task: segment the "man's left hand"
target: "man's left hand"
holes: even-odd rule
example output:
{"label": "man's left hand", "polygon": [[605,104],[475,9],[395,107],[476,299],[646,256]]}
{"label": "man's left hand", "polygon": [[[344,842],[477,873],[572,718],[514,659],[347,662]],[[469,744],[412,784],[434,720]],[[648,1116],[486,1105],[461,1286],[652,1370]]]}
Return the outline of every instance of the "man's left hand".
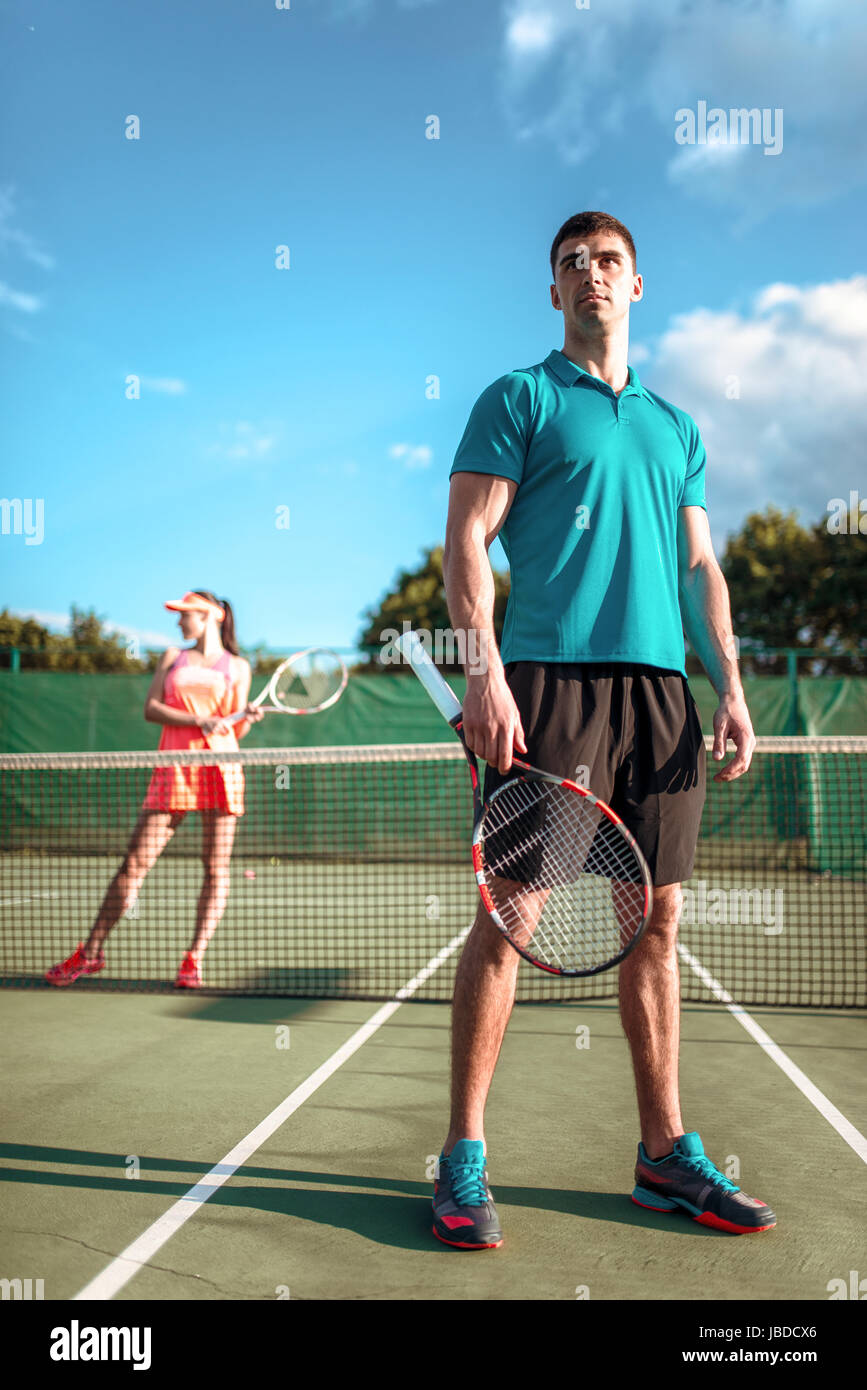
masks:
{"label": "man's left hand", "polygon": [[723,695],[713,718],[714,735],[713,758],[718,761],[725,757],[727,739],[731,738],[735,745],[736,751],[734,758],[713,777],[714,782],[728,782],[744,774],[749,768],[756,743],[751,721],[744,697],[740,695]]}

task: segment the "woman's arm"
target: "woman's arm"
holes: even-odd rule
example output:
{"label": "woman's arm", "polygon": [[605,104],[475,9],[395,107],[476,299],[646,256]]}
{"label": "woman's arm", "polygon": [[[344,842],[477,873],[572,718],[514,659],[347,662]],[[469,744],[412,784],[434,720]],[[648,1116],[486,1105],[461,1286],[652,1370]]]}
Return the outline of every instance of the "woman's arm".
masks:
{"label": "woman's arm", "polygon": [[247,710],[247,717],[233,726],[239,743],[249,731],[252,723],[257,722],[264,717],[261,709],[249,707],[248,702],[251,680],[251,670],[249,662],[245,659],[240,657],[232,657],[235,679],[234,689],[235,693],[234,709],[229,713],[234,713],[242,709]]}
{"label": "woman's arm", "polygon": [[144,716],[146,721],[165,725],[184,726],[195,726],[199,722],[195,716],[184,711],[163,703],[164,685],[165,677],[169,669],[178,656],[180,648],[170,647],[163,653],[153,678],[145,701]]}

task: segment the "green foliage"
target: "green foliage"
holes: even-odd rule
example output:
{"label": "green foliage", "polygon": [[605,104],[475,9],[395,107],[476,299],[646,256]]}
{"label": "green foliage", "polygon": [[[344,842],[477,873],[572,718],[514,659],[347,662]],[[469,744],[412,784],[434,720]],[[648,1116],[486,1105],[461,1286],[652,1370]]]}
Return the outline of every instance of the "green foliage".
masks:
{"label": "green foliage", "polygon": [[252,676],[270,677],[286,657],[292,654],[288,651],[281,655],[275,655],[268,651],[265,643],[260,642],[253,647],[243,649],[243,654],[250,664]]}
{"label": "green foliage", "polygon": [[[92,610],[86,612],[72,605],[69,635],[54,634],[33,618],[20,619],[4,608],[0,614],[0,649],[18,648],[21,668],[73,672],[111,672],[140,673],[155,668],[160,654],[148,651],[139,658],[132,654],[129,642],[121,636],[102,632],[102,621]],[[1,664],[8,667],[11,660],[9,651],[0,651]]]}
{"label": "green foliage", "polygon": [[811,590],[805,616],[807,628],[813,635],[812,645],[821,648],[829,654],[824,663],[827,670],[867,675],[867,536],[857,530],[857,518],[850,516],[849,533],[830,533],[823,521],[813,527],[814,565]]}
{"label": "green foliage", "polygon": [[[395,670],[393,666],[383,667],[376,658],[383,647],[382,633],[388,629],[402,631],[404,620],[414,628],[432,633],[446,631],[451,628],[443,579],[443,549],[441,545],[424,550],[422,562],[417,569],[400,571],[390,592],[375,606],[364,613],[364,628],[359,638],[359,645],[371,649],[369,662],[356,668],[365,672]],[[495,594],[494,613],[495,639],[500,642],[509,590],[509,575],[494,571]]]}
{"label": "green foliage", "polygon": [[822,654],[810,662],[812,674],[864,674],[867,670],[867,639],[863,617],[867,603],[867,537],[858,531],[855,517],[848,533],[830,533],[824,520],[807,529],[799,524],[796,514],[768,506],[764,512],[748,514],[739,532],[730,538],[721,562],[730,592],[734,629],[741,638],[750,638],[751,650],[742,649],[742,669],[753,672],[784,670],[763,648],[800,648],[817,650]]}

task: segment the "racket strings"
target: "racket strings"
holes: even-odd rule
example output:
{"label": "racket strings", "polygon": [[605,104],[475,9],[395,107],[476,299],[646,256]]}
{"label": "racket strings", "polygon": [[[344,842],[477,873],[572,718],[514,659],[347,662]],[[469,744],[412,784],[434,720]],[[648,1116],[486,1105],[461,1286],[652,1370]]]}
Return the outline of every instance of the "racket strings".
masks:
{"label": "racket strings", "polygon": [[287,662],[274,683],[271,692],[271,697],[277,706],[290,710],[316,710],[328,702],[342,688],[345,672],[342,662],[333,654],[322,651],[304,654]]}
{"label": "racket strings", "polygon": [[589,972],[612,961],[627,947],[643,921],[645,896],[643,879],[631,846],[618,827],[591,801],[566,787],[527,779],[507,784],[485,807],[480,840],[484,878],[502,924],[512,940],[536,960],[563,970]]}

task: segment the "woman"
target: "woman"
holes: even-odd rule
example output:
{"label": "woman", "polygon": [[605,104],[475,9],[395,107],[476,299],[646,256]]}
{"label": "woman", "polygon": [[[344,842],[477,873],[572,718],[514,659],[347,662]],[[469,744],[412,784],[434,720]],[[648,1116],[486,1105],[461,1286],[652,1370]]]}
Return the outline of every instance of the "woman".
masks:
{"label": "woman", "polygon": [[[135,902],[143,880],[189,811],[200,811],[202,816],[205,875],[199,899],[193,941],[181,964],[174,985],[179,988],[200,988],[202,956],[225,908],[229,890],[229,864],[238,817],[244,813],[242,768],[236,762],[217,766],[186,765],[156,767],[123,863],[110,885],[88,939],[68,959],[48,970],[45,977],[52,985],[68,985],[81,975],[96,974],[105,967],[103,942],[122,915]],[[186,648],[170,647],[161,658],[145,702],[145,719],[163,725],[159,749],[235,750],[252,723],[262,718],[262,711],[249,705],[250,665],[239,655],[231,606],[205,590],[195,590],[164,606],[180,613],[179,624],[184,639],[194,643]],[[245,719],[230,727],[222,722],[227,715],[244,708]]]}

